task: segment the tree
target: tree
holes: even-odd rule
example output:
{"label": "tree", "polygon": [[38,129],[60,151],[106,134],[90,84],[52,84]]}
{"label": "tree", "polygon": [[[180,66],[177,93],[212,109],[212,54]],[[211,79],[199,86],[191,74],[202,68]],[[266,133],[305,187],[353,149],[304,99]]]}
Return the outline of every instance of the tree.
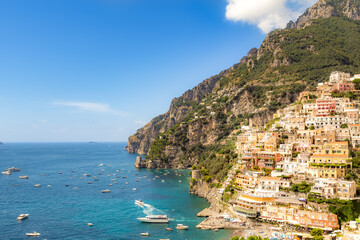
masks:
{"label": "tree", "polygon": [[354,79],[353,82],[354,86],[355,84],[355,89],[358,90],[360,90],[360,79]]}
{"label": "tree", "polygon": [[317,236],[322,236],[323,234],[323,230],[319,228],[315,228],[310,231],[310,235],[314,237]]}
{"label": "tree", "polygon": [[343,124],[342,123],[341,128],[348,128],[348,125],[347,124]]}
{"label": "tree", "polygon": [[316,129],[315,128],[312,124],[309,129],[312,130]]}

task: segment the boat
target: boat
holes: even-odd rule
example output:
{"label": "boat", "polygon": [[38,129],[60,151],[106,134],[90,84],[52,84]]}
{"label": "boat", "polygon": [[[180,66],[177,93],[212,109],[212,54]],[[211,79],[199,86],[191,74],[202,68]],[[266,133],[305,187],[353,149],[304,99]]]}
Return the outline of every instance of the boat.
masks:
{"label": "boat", "polygon": [[135,204],[143,206],[145,203],[141,200],[135,200]]}
{"label": "boat", "polygon": [[11,172],[15,172],[20,171],[20,169],[13,167],[6,169]]}
{"label": "boat", "polygon": [[143,233],[140,233],[141,236],[149,236],[151,235],[147,232]]}
{"label": "boat", "polygon": [[90,226],[93,226],[93,223],[89,223],[86,225]]}
{"label": "boat", "polygon": [[33,186],[37,187],[41,187],[41,185],[40,184],[36,184]]}
{"label": "boat", "polygon": [[151,215],[141,218],[136,218],[142,222],[149,223],[167,223],[169,222],[169,218],[165,215]]}
{"label": "boat", "polygon": [[28,176],[19,176],[19,179],[28,179]]}
{"label": "boat", "polygon": [[26,233],[27,236],[40,236],[41,234],[35,231],[32,233]]}
{"label": "boat", "polygon": [[2,172],[2,174],[7,175],[11,175],[13,173],[11,172],[12,171],[6,170]]}
{"label": "boat", "polygon": [[173,229],[171,228],[164,228],[168,231],[173,231]]}
{"label": "boat", "polygon": [[17,218],[17,220],[21,220],[25,219],[30,215],[28,214],[20,214]]}
{"label": "boat", "polygon": [[176,229],[181,230],[187,230],[188,228],[189,227],[182,224],[177,224]]}
{"label": "boat", "polygon": [[132,188],[133,191],[136,191],[138,189],[136,188]]}
{"label": "boat", "polygon": [[58,174],[62,174],[62,172],[58,172]]}
{"label": "boat", "polygon": [[106,190],[103,190],[100,192],[105,193],[110,193],[112,191],[108,189],[104,189]]}

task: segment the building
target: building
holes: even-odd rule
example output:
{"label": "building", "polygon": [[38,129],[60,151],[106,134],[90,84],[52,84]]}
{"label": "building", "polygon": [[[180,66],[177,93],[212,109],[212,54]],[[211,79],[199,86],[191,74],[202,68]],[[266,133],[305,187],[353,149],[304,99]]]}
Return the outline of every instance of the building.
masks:
{"label": "building", "polygon": [[340,82],[343,81],[350,81],[350,73],[346,73],[338,71],[333,71],[335,72],[332,72],[330,76],[329,81],[331,84],[335,84]]}
{"label": "building", "polygon": [[261,215],[261,213],[265,208],[266,210],[266,205],[271,202],[274,202],[274,198],[265,197],[261,197],[253,195],[242,194],[238,197],[237,201],[233,202],[233,209],[239,214],[247,217],[254,218]]}
{"label": "building", "polygon": [[331,231],[339,228],[338,219],[337,220],[337,215],[330,213],[324,213],[308,211],[303,210],[299,210],[298,213],[298,221],[300,225],[310,228],[315,228],[313,227],[322,228],[320,229]]}

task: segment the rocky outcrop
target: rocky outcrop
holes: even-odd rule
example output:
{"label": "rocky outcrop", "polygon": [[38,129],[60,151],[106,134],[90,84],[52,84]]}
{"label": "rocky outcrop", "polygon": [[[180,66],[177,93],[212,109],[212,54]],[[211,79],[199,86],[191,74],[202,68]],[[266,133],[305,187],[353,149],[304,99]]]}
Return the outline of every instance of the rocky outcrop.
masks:
{"label": "rocky outcrop", "polygon": [[146,163],[143,161],[141,156],[138,156],[136,159],[134,166],[137,168],[146,168]]}
{"label": "rocky outcrop", "polygon": [[307,9],[304,14],[301,15],[295,23],[291,21],[287,24],[287,28],[299,29],[311,24],[310,20],[321,18],[327,18],[335,16],[344,16],[354,20],[360,20],[360,5],[359,1],[355,0],[335,0],[331,1],[325,0],[319,0],[315,5]]}

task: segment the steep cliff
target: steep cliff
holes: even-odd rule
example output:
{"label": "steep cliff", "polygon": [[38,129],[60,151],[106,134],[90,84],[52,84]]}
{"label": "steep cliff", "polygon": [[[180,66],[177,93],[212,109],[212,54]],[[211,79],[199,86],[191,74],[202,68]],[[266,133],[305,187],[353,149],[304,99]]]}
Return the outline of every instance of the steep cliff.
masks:
{"label": "steep cliff", "polygon": [[306,89],[313,89],[317,83],[326,80],[332,71],[338,70],[354,73],[360,72],[360,21],[356,21],[359,8],[358,1],[320,0],[315,6],[307,10],[298,20],[295,27],[270,32],[258,50],[253,49],[235,65],[229,69],[205,81],[179,98],[174,99],[167,113],[156,118],[129,138],[129,152],[137,152],[143,154],[148,154],[147,167],[195,168],[203,169],[202,175],[205,182],[215,178],[221,179],[237,158],[233,147],[236,136],[242,126],[249,124],[261,126],[271,119],[274,111],[295,101],[299,93]]}
{"label": "steep cliff", "polygon": [[299,29],[303,27],[311,24],[313,19],[324,18],[328,18],[336,16],[341,17],[339,16],[346,17],[353,20],[360,20],[360,0],[319,0],[315,5],[307,9],[304,14],[301,15],[296,22],[290,21],[287,26],[289,28],[294,28]]}

